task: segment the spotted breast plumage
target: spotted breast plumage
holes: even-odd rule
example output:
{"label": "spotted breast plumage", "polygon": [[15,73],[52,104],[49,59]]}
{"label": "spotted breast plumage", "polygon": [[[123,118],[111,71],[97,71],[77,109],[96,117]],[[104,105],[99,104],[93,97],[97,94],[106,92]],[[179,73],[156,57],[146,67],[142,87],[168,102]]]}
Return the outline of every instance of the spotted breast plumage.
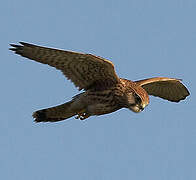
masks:
{"label": "spotted breast plumage", "polygon": [[12,48],[9,49],[22,56],[44,64],[47,64],[57,69],[62,71],[65,76],[72,81],[79,90],[84,90],[84,92],[73,97],[72,100],[63,104],[58,106],[40,110],[33,113],[33,117],[35,118],[35,122],[54,122],[64,120],[74,116],[78,119],[83,120],[94,115],[100,115],[110,113],[122,108],[127,108],[135,112],[141,112],[149,103],[149,95],[157,96],[164,99],[174,102],[178,102],[185,99],[190,94],[186,87],[182,84],[180,79],[162,77],[158,77],[136,81],[132,81],[118,77],[115,71],[114,66],[110,61],[100,57],[89,54],[80,53],[49,48],[26,43],[20,42],[21,45],[11,44]]}

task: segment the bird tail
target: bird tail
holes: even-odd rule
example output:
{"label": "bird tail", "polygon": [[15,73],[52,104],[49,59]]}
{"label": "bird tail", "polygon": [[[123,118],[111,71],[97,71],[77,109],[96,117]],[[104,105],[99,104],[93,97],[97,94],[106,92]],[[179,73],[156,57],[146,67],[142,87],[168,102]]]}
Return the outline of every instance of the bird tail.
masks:
{"label": "bird tail", "polygon": [[77,109],[72,108],[72,103],[75,101],[73,100],[66,103],[59,105],[58,106],[45,109],[39,110],[33,113],[33,117],[35,118],[35,122],[55,122],[64,120],[69,118],[77,114],[80,110],[81,109],[75,110]]}

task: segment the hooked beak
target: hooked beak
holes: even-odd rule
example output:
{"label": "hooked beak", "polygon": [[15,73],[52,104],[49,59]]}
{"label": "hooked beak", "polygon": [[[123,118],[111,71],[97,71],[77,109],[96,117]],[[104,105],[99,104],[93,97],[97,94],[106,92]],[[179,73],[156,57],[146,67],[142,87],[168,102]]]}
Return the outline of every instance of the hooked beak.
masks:
{"label": "hooked beak", "polygon": [[142,106],[140,106],[140,110],[143,111],[144,109],[144,107]]}
{"label": "hooked beak", "polygon": [[129,107],[130,111],[131,109],[132,111],[137,113],[143,111],[145,106],[146,105],[142,105],[136,104],[137,105],[133,105]]}

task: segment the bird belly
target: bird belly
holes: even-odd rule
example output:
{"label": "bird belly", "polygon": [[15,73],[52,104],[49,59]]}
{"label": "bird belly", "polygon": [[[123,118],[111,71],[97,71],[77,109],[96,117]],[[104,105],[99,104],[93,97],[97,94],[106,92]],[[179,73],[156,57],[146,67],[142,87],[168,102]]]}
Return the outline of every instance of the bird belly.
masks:
{"label": "bird belly", "polygon": [[87,112],[92,115],[101,115],[111,113],[121,108],[116,105],[113,105],[113,106],[110,104],[97,103],[97,104],[88,105],[87,108]]}
{"label": "bird belly", "polygon": [[116,98],[115,94],[114,94],[115,92],[111,90],[107,90],[103,91],[96,91],[98,92],[90,91],[86,92],[80,96],[79,101],[85,104],[85,112],[89,115],[99,115],[111,113],[121,108],[122,108],[122,106]]}

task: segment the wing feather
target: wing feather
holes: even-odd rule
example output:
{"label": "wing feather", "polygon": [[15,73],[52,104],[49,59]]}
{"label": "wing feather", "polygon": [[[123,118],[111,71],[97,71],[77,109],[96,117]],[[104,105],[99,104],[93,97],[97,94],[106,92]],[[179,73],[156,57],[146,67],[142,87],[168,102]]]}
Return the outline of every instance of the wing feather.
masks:
{"label": "wing feather", "polygon": [[185,99],[190,94],[187,88],[180,82],[182,80],[178,79],[161,77],[155,77],[157,78],[143,79],[145,80],[136,81],[136,83],[144,88],[150,96],[151,95],[155,96],[174,102],[178,102],[181,100]]}
{"label": "wing feather", "polygon": [[[93,55],[74,52],[55,49],[44,47],[39,46],[22,42],[20,42],[20,45],[11,44],[12,48],[9,49],[16,52],[15,53],[27,58],[31,59],[44,64],[47,64],[57,69],[62,71],[64,75],[74,83],[77,88],[78,86],[80,90],[83,89],[95,88],[97,89],[101,88],[103,89],[108,87],[106,86],[112,86],[117,83],[118,83],[119,79],[114,69],[114,65],[108,60]],[[109,81],[111,83],[104,83]]]}

